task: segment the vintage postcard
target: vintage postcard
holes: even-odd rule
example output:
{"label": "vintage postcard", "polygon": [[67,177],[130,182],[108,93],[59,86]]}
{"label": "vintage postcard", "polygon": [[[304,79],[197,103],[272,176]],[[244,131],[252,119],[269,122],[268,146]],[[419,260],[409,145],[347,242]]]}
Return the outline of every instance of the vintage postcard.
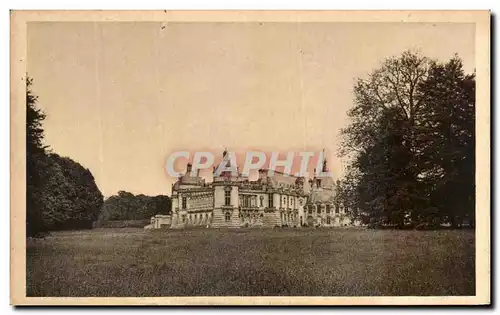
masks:
{"label": "vintage postcard", "polygon": [[174,11],[11,11],[11,304],[18,305],[490,305],[490,11]]}

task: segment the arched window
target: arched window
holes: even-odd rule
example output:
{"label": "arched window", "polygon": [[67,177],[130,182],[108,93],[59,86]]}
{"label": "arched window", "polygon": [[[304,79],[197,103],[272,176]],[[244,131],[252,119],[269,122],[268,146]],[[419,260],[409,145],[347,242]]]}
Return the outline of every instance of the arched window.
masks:
{"label": "arched window", "polygon": [[228,212],[226,212],[225,215],[225,221],[228,222],[229,222],[231,218],[231,214]]}

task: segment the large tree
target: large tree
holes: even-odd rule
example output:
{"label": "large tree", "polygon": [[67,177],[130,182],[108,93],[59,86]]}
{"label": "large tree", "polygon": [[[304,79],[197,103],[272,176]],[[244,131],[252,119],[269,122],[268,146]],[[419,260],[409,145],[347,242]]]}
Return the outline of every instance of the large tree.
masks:
{"label": "large tree", "polygon": [[405,52],[400,57],[387,59],[380,68],[372,72],[367,79],[358,79],[354,89],[354,106],[348,113],[352,123],[342,131],[344,138],[341,154],[353,156],[353,166],[359,173],[357,187],[360,206],[376,223],[403,225],[407,216],[414,216],[417,212],[416,205],[420,203],[421,194],[417,189],[420,171],[418,161],[419,154],[416,131],[425,114],[418,86],[426,79],[430,63],[429,59],[410,52]]}
{"label": "large tree", "polygon": [[39,236],[51,230],[89,228],[96,219],[100,211],[103,202],[103,198],[90,171],[71,159],[50,152],[44,144],[44,138],[43,121],[46,117],[44,112],[37,107],[37,97],[32,90],[32,79],[28,77],[26,88],[27,119],[26,124],[26,158],[27,186],[26,222],[27,236]]}
{"label": "large tree", "polygon": [[433,63],[426,80],[421,83],[419,87],[423,96],[422,100],[428,110],[428,118],[421,136],[422,152],[425,157],[424,166],[429,185],[432,189],[431,197],[433,205],[440,210],[441,220],[456,226],[467,220],[470,225],[474,225],[475,217],[475,133],[475,74],[465,75],[461,60],[456,56],[446,63]]}
{"label": "large tree", "polygon": [[42,206],[42,216],[45,226],[50,230],[83,229],[91,228],[93,223],[97,218],[100,212],[103,202],[103,197],[96,184],[91,172],[78,163],[66,157],[61,157],[56,154],[50,154],[46,157],[47,161],[47,175],[41,190],[45,193],[38,199]]}
{"label": "large tree", "polygon": [[[340,155],[348,156],[352,162],[347,175],[340,183],[342,193],[338,195],[357,207],[359,216],[366,222],[402,227],[410,223],[414,225],[435,225],[448,220],[469,218],[473,221],[470,208],[473,203],[474,137],[474,77],[464,75],[460,60],[456,57],[445,65],[410,52],[405,52],[400,57],[387,59],[380,68],[372,72],[367,79],[358,79],[354,89],[354,106],[348,113],[352,123],[341,131],[344,139]],[[453,199],[455,193],[463,193],[462,197],[450,202],[445,200]]]}
{"label": "large tree", "polygon": [[26,230],[27,236],[36,236],[48,231],[44,226],[42,216],[40,204],[38,201],[39,197],[43,194],[40,188],[44,178],[46,146],[44,144],[44,132],[42,123],[46,116],[44,112],[37,106],[37,96],[32,93],[32,79],[27,76],[26,81],[26,174],[26,180],[27,184],[26,197]]}

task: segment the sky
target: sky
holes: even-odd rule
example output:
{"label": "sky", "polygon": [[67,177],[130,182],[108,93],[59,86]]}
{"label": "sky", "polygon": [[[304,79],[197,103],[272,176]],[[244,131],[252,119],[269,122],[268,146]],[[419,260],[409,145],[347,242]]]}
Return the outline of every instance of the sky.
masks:
{"label": "sky", "polygon": [[39,105],[48,116],[44,122],[45,142],[55,153],[69,157],[90,169],[102,193],[108,197],[121,190],[151,195],[171,193],[171,186],[175,179],[168,176],[164,168],[166,158],[171,152],[204,150],[221,154],[224,148],[241,153],[249,149],[267,151],[326,150],[330,170],[335,179],[342,176],[342,159],[336,156],[340,140],[339,131],[349,123],[346,113],[353,105],[352,88],[357,77],[365,77],[387,57],[396,56],[409,49],[442,61],[452,58],[455,53],[461,57],[467,72],[474,71],[474,24],[442,23],[257,23],[137,22],[34,22],[28,24],[28,45],[27,72],[34,79],[33,90],[39,97]]}

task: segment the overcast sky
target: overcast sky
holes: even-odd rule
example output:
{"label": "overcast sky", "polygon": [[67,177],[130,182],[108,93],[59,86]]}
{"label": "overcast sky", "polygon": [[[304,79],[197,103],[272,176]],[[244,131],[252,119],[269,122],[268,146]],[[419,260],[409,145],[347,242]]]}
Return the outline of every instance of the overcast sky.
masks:
{"label": "overcast sky", "polygon": [[341,176],[341,162],[336,156],[339,129],[347,124],[346,112],[352,105],[352,89],[355,78],[365,76],[387,57],[397,55],[408,49],[418,50],[424,55],[444,61],[458,53],[469,73],[474,69],[474,24],[368,23],[142,23],[45,22],[28,24],[28,74],[34,78],[33,89],[47,115],[45,123],[46,143],[58,154],[70,157],[91,170],[102,193],[107,197],[120,190],[148,194],[170,194],[172,181],[165,173],[163,165],[168,153],[179,150],[207,150],[222,152],[224,147],[241,152],[248,148],[284,151],[306,148],[318,150],[325,148],[329,155],[329,164],[335,178]]}

